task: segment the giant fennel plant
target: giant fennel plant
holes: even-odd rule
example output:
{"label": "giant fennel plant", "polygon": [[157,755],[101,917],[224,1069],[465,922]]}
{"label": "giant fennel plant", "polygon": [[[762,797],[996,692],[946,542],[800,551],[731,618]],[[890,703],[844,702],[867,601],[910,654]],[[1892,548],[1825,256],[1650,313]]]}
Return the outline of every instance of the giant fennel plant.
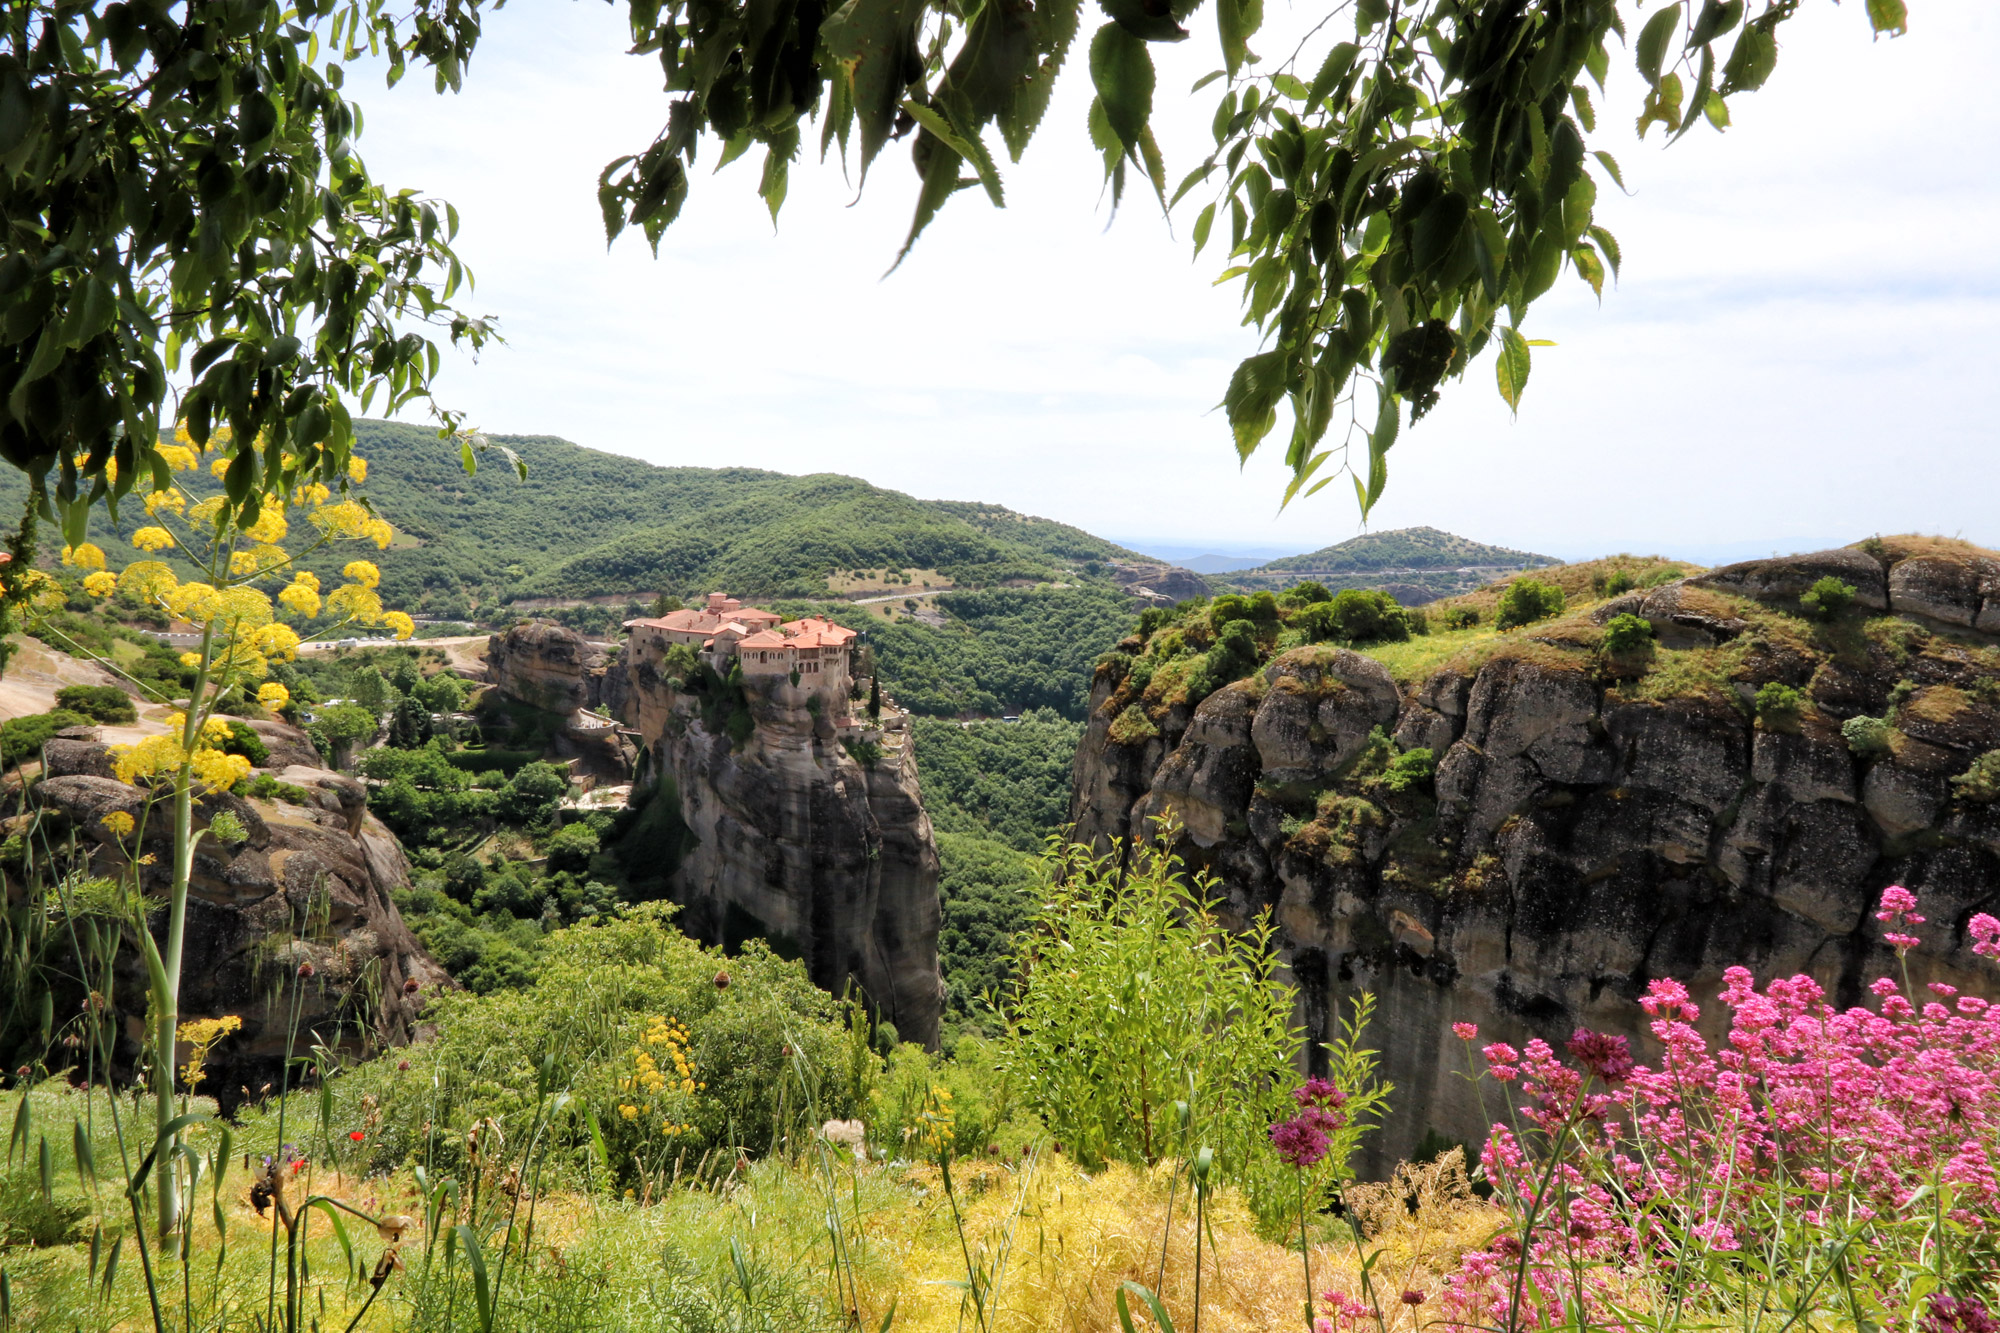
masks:
{"label": "giant fennel plant", "polygon": [[[163,1241],[180,1227],[181,1194],[172,1186],[179,1138],[173,1085],[188,896],[198,832],[193,825],[197,796],[226,792],[251,774],[250,760],[223,748],[232,728],[219,706],[240,690],[274,711],[290,702],[286,687],[268,679],[272,662],[293,660],[304,643],[355,626],[388,628],[401,640],[415,632],[409,615],[382,606],[377,566],[359,558],[344,565],[344,582],[329,591],[300,562],[305,557],[347,543],[387,547],[393,530],[371,507],[314,479],[276,488],[255,505],[231,505],[225,493],[204,495],[189,484],[208,451],[182,425],[173,442],[156,446],[164,465],[142,497],[149,523],[132,532],[131,544],[152,556],[112,572],[101,549],[84,541],[63,548],[63,564],[87,570],[83,589],[98,599],[128,592],[196,629],[200,642],[181,657],[192,676],[182,697],[153,697],[170,708],[164,732],[115,749],[115,776],[145,791],[135,829],[129,814],[113,813],[113,833],[140,834],[156,803],[167,805],[174,825],[164,941],[139,930],[149,983],[148,1022],[159,1141],[156,1145],[158,1226]],[[60,605],[61,589],[46,573],[30,572],[36,606]],[[208,468],[221,481],[231,462],[226,429],[209,439],[217,451]],[[346,481],[364,482],[367,464],[359,457],[349,460]],[[117,662],[69,646],[121,675]],[[43,624],[42,633],[67,643],[61,629]],[[144,696],[160,692],[127,676]]]}

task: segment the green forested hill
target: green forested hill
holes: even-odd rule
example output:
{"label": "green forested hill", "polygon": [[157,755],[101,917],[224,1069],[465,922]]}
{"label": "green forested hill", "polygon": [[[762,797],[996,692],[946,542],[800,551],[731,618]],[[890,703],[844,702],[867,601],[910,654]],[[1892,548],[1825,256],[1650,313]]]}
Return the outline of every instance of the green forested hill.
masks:
{"label": "green forested hill", "polygon": [[1309,553],[1282,558],[1243,572],[1244,577],[1283,571],[1304,574],[1382,571],[1450,570],[1465,567],[1528,567],[1558,563],[1551,557],[1480,543],[1428,526],[1369,533]]}
{"label": "green forested hill", "polygon": [[1463,569],[1527,568],[1558,563],[1550,557],[1476,542],[1430,526],[1364,534],[1313,552],[1281,558],[1247,570],[1217,576],[1215,581],[1246,590],[1280,590],[1311,579],[1335,590],[1352,587],[1380,588],[1408,605],[1469,591],[1489,581],[1487,573],[1458,573]]}
{"label": "green forested hill", "polygon": [[[524,480],[495,452],[469,477],[455,449],[424,427],[376,421],[356,422],[357,452],[370,462],[365,493],[404,536],[380,557],[386,601],[420,615],[458,616],[518,598],[692,595],[719,588],[749,597],[821,597],[834,570],[928,569],[965,588],[1015,579],[1052,580],[1088,559],[1133,558],[1135,553],[1075,528],[990,505],[922,500],[835,473],[797,476],[746,468],[663,467],[541,436],[493,436],[526,463]],[[100,515],[90,535],[119,566],[139,557]],[[20,473],[0,468],[0,514],[17,514],[26,491]],[[127,508],[124,532],[145,521],[135,502]]]}

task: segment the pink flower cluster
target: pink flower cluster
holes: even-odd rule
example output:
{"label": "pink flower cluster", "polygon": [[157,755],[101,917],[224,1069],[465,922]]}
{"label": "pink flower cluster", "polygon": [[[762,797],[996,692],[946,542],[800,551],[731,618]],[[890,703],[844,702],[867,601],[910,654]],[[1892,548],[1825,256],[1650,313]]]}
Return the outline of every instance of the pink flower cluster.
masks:
{"label": "pink flower cluster", "polygon": [[[1509,1123],[1495,1125],[1481,1158],[1514,1228],[1488,1248],[1468,1255],[1444,1292],[1443,1319],[1448,1327],[1538,1327],[1576,1319],[1581,1298],[1591,1318],[1617,1324],[1607,1286],[1615,1274],[1666,1268],[1693,1251],[1724,1252],[1760,1247],[1774,1215],[1808,1228],[1856,1218],[1886,1228],[1943,1184],[1955,1223],[1991,1245],[2000,1239],[2000,1006],[1937,982],[1915,997],[1887,977],[1870,986],[1878,1004],[1837,1010],[1808,976],[1777,980],[1760,990],[1746,968],[1728,969],[1720,997],[1732,1020],[1725,1040],[1714,1047],[1695,1027],[1701,1011],[1677,981],[1655,981],[1640,1002],[1663,1053],[1655,1067],[1636,1065],[1622,1039],[1579,1029],[1566,1048],[1581,1070],[1565,1065],[1544,1042],[1483,1047],[1489,1077],[1520,1094]],[[1985,1306],[1936,1298],[1922,1333],[1998,1333]],[[1908,931],[1924,923],[1914,894],[1897,886],[1885,891],[1878,916],[1899,953],[1918,942]],[[1855,1275],[1893,1304],[1896,1261],[1882,1243]],[[1978,953],[2000,959],[2000,921],[1979,913],[1967,929]]]}
{"label": "pink flower cluster", "polygon": [[1331,1136],[1346,1122],[1342,1108],[1347,1096],[1328,1079],[1310,1078],[1292,1093],[1300,1109],[1297,1115],[1269,1127],[1271,1140],[1281,1159],[1295,1168],[1309,1168],[1325,1158],[1331,1146]]}

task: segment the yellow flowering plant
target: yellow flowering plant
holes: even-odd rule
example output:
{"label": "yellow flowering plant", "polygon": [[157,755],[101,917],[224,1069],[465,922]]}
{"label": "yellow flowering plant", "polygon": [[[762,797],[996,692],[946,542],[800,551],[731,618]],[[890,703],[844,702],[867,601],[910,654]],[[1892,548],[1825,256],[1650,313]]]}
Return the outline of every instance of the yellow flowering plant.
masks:
{"label": "yellow flowering plant", "polygon": [[[172,698],[126,675],[143,693],[172,706],[164,732],[114,749],[115,776],[146,791],[137,828],[156,801],[172,801],[173,852],[163,945],[141,930],[152,993],[153,1068],[160,1133],[173,1141],[174,1061],[188,889],[196,840],[195,797],[227,791],[251,775],[251,762],[227,749],[233,726],[218,706],[237,692],[252,695],[267,709],[287,705],[290,692],[268,678],[273,663],[294,660],[305,643],[356,626],[389,628],[399,640],[411,637],[415,627],[409,616],[381,604],[379,569],[365,559],[346,562],[343,584],[322,598],[321,580],[298,564],[302,558],[344,542],[387,548],[393,531],[368,505],[334,493],[313,473],[286,466],[272,469],[270,487],[235,504],[222,495],[199,496],[180,480],[199,469],[205,452],[182,427],[172,444],[159,444],[145,505],[149,523],[131,534],[132,545],[157,558],[139,560],[113,575],[100,548],[80,541],[64,549],[64,563],[87,571],[83,590],[97,598],[127,593],[193,628],[199,644],[181,657],[193,676],[184,698]],[[175,1231],[180,1193],[167,1180],[158,1192],[162,1235]],[[123,676],[117,662],[92,654],[47,622],[40,631]],[[62,586],[33,570],[52,592],[33,584],[34,604],[58,607],[65,601]],[[279,607],[300,620],[321,622],[308,634],[278,618]],[[191,1058],[185,1078],[191,1088],[200,1081],[200,1058]],[[199,1057],[225,1032],[205,1029],[205,1045],[197,1041]],[[170,1142],[162,1147],[159,1171],[174,1170]],[[341,484],[366,477],[362,465],[349,468]],[[106,824],[122,844],[133,829]],[[207,442],[225,446],[228,432],[218,430]],[[241,452],[214,460],[226,469]]]}

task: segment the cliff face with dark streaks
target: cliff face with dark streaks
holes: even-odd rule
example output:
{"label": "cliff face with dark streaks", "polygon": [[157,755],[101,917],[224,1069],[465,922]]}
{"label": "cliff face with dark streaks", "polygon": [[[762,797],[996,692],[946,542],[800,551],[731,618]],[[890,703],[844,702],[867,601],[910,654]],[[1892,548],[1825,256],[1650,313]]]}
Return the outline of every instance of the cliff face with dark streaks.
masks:
{"label": "cliff face with dark streaks", "polygon": [[[1762,979],[1807,972],[1842,1003],[1860,1002],[1864,982],[1893,966],[1872,913],[1883,886],[1901,882],[1921,894],[1929,920],[1911,974],[1991,993],[1995,977],[1966,947],[1965,919],[2000,902],[2000,806],[1953,782],[2000,741],[2000,559],[1960,547],[1919,554],[1849,550],[1742,565],[1614,599],[1504,636],[1401,689],[1380,661],[1326,645],[1296,648],[1190,706],[1135,694],[1115,663],[1101,670],[1076,768],[1072,813],[1081,836],[1108,843],[1170,813],[1183,824],[1182,852],[1219,875],[1236,919],[1272,911],[1309,1035],[1322,1038],[1349,997],[1372,991],[1380,1007],[1370,1043],[1380,1048],[1402,1113],[1371,1148],[1379,1166],[1407,1154],[1428,1127],[1464,1139],[1484,1129],[1452,1022],[1478,1022],[1483,1040],[1563,1039],[1578,1025],[1643,1037],[1636,999],[1650,979],[1672,975],[1713,996],[1725,967],[1745,963]],[[1626,612],[1647,620],[1657,636],[1652,651],[1619,660],[1601,648],[1602,625]],[[1829,623],[1802,614],[1797,598],[1828,573],[1855,588],[1855,609]],[[1438,762],[1429,782],[1391,771],[1396,754],[1424,747]],[[1842,723],[1863,715],[1886,720],[1877,746],[1843,736]],[[1792,710],[1756,707],[1757,691],[1774,682],[1800,691]],[[1703,1020],[1718,1031],[1726,1014],[1710,1003]],[[1136,702],[1152,727],[1130,721]]]}
{"label": "cliff face with dark streaks", "polygon": [[536,707],[609,707],[641,740],[637,789],[676,802],[686,837],[659,855],[677,861],[671,896],[685,908],[679,924],[693,936],[732,947],[753,936],[804,960],[815,983],[837,994],[852,979],[904,1039],[936,1044],[944,997],[936,950],[940,918],[938,856],[903,718],[886,712],[881,726],[842,726],[813,695],[782,676],[753,676],[708,690],[663,676],[656,665],[623,657],[608,663],[568,630],[533,624],[497,636],[491,656],[500,689]]}

